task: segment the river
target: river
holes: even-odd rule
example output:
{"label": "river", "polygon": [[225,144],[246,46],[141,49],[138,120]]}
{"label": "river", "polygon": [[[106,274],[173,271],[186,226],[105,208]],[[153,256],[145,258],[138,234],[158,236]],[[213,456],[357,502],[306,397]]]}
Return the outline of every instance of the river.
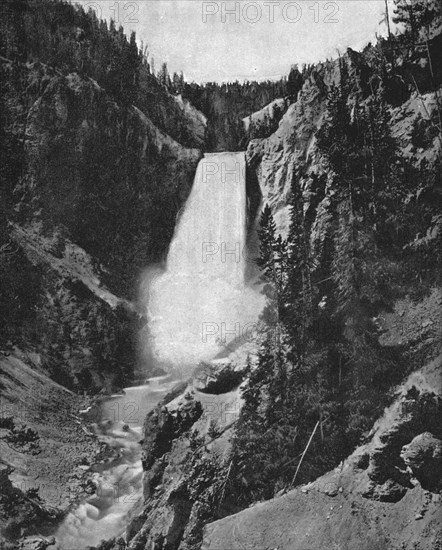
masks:
{"label": "river", "polygon": [[142,426],[147,413],[154,408],[176,383],[168,377],[150,379],[146,385],[126,388],[122,394],[115,395],[101,403],[93,428],[99,439],[117,451],[118,457],[105,464],[98,464],[91,467],[95,484],[97,488],[96,493],[87,499],[70,512],[55,533],[57,550],[83,550],[100,542],[123,534],[131,518],[142,506],[142,473],[140,440],[142,436]]}

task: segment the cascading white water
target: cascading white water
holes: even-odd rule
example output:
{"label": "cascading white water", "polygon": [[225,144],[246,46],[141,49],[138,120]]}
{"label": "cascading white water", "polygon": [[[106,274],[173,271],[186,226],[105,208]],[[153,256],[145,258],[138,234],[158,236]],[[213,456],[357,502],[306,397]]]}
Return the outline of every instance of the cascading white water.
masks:
{"label": "cascading white water", "polygon": [[142,478],[141,449],[139,442],[141,438],[142,426],[147,413],[155,407],[164,396],[176,383],[172,379],[153,379],[146,385],[126,388],[124,394],[114,396],[104,401],[96,413],[98,417],[93,426],[99,439],[117,451],[117,456],[109,463],[92,466],[93,478],[96,489],[94,494],[71,511],[66,517],[54,534],[56,539],[55,550],[82,550],[91,546],[98,546],[100,542],[123,534],[131,518],[142,503]]}
{"label": "cascading white water", "polygon": [[247,232],[246,224],[247,206],[245,175],[245,154],[239,153],[207,154],[199,163],[191,193],[174,235],[167,259],[167,270],[151,279],[147,295],[150,342],[155,358],[163,368],[178,369],[187,373],[200,362],[211,359],[232,340],[240,341],[256,321],[263,306],[263,298],[259,292],[251,288],[245,280],[247,262],[253,261],[247,256],[246,244]]}
{"label": "cascading white water", "polygon": [[[246,267],[254,260],[248,257],[246,247],[246,197],[244,152],[206,155],[199,164],[193,187],[169,250],[166,272],[146,275],[150,342],[159,363],[164,367],[189,373],[200,361],[211,359],[233,340],[239,343],[250,334],[263,307],[263,296],[245,280]],[[100,439],[119,451],[119,457],[109,464],[93,466],[97,492],[69,513],[55,533],[57,550],[82,549],[123,533],[131,517],[142,502],[142,473],[140,440],[141,427],[147,412],[155,406],[174,383],[170,380],[157,385],[151,381],[149,385],[127,388],[123,395],[114,396],[102,404],[95,430]]]}

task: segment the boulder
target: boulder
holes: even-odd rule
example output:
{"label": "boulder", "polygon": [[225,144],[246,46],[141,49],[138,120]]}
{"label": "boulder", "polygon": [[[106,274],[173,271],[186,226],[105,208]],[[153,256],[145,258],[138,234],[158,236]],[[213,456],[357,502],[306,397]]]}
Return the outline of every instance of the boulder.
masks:
{"label": "boulder", "polygon": [[429,432],[425,432],[418,435],[408,444],[402,447],[401,456],[407,467],[421,484],[424,489],[431,490],[436,490],[442,487],[442,441]]}

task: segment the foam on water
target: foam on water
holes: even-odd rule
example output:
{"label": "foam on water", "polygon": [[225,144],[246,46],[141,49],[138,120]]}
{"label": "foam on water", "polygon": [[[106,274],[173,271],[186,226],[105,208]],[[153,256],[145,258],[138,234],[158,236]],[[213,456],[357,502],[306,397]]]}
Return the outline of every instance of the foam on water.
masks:
{"label": "foam on water", "polygon": [[142,504],[142,480],[141,447],[139,443],[145,415],[154,408],[175,383],[168,378],[165,379],[154,379],[149,384],[125,389],[124,394],[113,396],[101,404],[100,419],[95,425],[95,430],[99,439],[118,451],[120,456],[107,464],[91,467],[94,471],[93,480],[97,488],[97,492],[70,512],[54,534],[57,541],[56,550],[83,550],[90,546],[99,545],[102,540],[106,540],[123,534],[131,518]]}

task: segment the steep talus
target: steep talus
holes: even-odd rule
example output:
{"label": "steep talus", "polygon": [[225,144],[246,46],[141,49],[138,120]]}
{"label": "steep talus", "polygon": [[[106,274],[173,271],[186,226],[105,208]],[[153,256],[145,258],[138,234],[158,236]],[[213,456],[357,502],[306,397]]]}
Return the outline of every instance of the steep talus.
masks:
{"label": "steep talus", "polygon": [[94,487],[87,472],[89,465],[98,462],[108,456],[108,450],[83,426],[79,412],[89,401],[49,379],[42,368],[40,355],[33,353],[24,353],[17,349],[9,353],[0,355],[0,386],[1,390],[0,405],[0,447],[2,479],[2,495],[0,499],[0,529],[5,536],[14,538],[51,525],[74,503],[93,491]]}
{"label": "steep talus", "polygon": [[[442,542],[441,518],[442,512],[440,497],[442,457],[441,449],[442,389],[441,378],[442,356],[412,375],[398,389],[396,402],[388,408],[367,437],[368,442],[356,449],[354,453],[333,471],[310,483],[269,501],[256,504],[244,511],[208,525],[205,530],[203,550],[255,548],[286,550],[315,550],[328,547],[349,550],[360,548],[364,550],[386,549],[397,550],[441,548]],[[430,479],[422,480],[421,471],[426,471]]]}
{"label": "steep talus", "polygon": [[135,311],[135,305],[127,300],[120,298],[113,294],[103,286],[94,269],[92,259],[83,249],[66,239],[61,241],[58,234],[52,239],[43,237],[40,226],[34,224],[23,227],[17,225],[13,228],[12,235],[13,239],[24,251],[31,263],[36,266],[40,265],[57,273],[61,280],[66,279],[80,282],[85,286],[97,297],[114,309],[119,306],[124,307],[131,311]]}

